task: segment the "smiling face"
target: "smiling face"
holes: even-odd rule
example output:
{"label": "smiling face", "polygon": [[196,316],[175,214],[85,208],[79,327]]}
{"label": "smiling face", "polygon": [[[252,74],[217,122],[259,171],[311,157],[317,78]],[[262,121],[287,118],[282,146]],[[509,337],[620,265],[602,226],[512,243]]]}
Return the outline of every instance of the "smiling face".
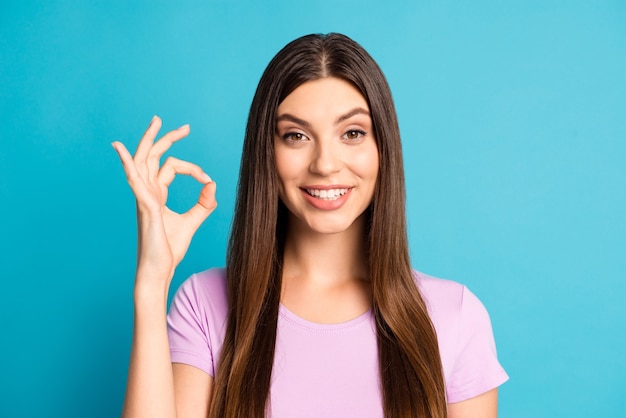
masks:
{"label": "smiling face", "polygon": [[378,151],[367,101],[353,85],[341,79],[329,77],[303,83],[287,96],[277,109],[275,144],[275,157],[278,176],[280,180],[279,196],[290,212],[290,223],[296,223],[318,233],[340,233],[352,227],[369,205],[373,196],[378,174],[379,162]]}

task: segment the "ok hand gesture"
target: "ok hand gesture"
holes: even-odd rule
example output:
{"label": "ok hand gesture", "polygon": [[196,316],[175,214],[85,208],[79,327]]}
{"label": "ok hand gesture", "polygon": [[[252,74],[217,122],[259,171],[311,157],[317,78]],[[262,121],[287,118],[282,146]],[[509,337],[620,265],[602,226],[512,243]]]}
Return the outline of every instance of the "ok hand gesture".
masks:
{"label": "ok hand gesture", "polygon": [[[160,167],[160,159],[173,143],[187,136],[189,132],[189,126],[185,125],[164,135],[155,142],[156,136],[161,127],[161,120],[155,115],[141,140],[133,157],[123,144],[117,141],[112,144],[120,158],[129,184],[136,198],[137,206],[138,234],[137,287],[140,283],[153,284],[162,284],[168,286],[176,267],[183,258],[196,231],[217,205],[215,198],[216,185],[206,173],[197,165],[171,157],[167,158],[164,164]],[[179,214],[169,209],[166,205],[169,186],[177,174],[190,175],[203,185],[198,201],[187,212]]]}

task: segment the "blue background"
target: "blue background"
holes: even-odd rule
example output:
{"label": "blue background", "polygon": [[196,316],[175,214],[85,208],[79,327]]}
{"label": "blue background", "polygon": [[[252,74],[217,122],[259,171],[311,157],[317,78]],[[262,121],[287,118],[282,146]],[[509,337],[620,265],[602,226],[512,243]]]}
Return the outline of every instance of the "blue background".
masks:
{"label": "blue background", "polygon": [[[384,69],[395,96],[405,148],[411,248],[414,265],[423,272],[464,282],[482,299],[491,314],[501,361],[512,378],[500,390],[501,417],[626,417],[626,220],[626,1],[365,1],[207,1],[199,2],[53,1],[4,1],[0,4],[0,253],[2,264],[0,416],[7,417],[117,417],[122,404],[132,325],[132,294],[135,257],[134,201],[110,142],[119,138],[133,148],[154,113],[163,117],[165,130],[190,122],[191,136],[173,148],[174,155],[200,163],[217,182],[219,207],[197,235],[173,282],[174,288],[192,272],[223,265],[247,111],[261,72],[272,56],[289,40],[306,33],[336,31],[348,34],[365,46]],[[174,183],[170,204],[181,211],[194,201],[199,188],[188,178]]]}

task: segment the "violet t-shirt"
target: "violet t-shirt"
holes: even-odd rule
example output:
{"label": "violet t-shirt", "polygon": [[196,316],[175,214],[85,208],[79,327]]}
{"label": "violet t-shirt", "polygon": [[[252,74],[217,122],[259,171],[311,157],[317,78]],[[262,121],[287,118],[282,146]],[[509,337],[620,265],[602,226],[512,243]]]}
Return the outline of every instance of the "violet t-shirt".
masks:
{"label": "violet t-shirt", "polygon": [[[380,388],[375,323],[371,310],[347,322],[336,324],[320,324],[306,321],[280,305],[275,354],[270,392],[270,412],[272,417],[383,417],[382,394]],[[415,272],[416,280],[428,307],[429,313],[437,333],[445,380],[447,401],[453,403],[475,397],[504,383],[509,378],[498,362],[489,315],[481,302],[464,286],[452,281],[439,279]],[[192,276],[181,285],[174,298],[168,316],[168,329],[172,362],[188,364],[215,376],[225,333],[228,307],[224,269],[211,269]]]}

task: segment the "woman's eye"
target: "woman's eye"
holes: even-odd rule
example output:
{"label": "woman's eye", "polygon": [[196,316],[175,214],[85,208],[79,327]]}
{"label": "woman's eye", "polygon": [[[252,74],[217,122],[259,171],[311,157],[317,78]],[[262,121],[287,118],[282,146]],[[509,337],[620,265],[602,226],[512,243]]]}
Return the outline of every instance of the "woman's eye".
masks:
{"label": "woman's eye", "polygon": [[304,141],[307,139],[305,135],[301,133],[295,132],[290,132],[283,135],[283,139],[294,142],[299,142]]}
{"label": "woman's eye", "polygon": [[352,140],[357,140],[361,138],[361,137],[365,135],[365,132],[360,130],[348,130],[344,135],[345,139]]}

